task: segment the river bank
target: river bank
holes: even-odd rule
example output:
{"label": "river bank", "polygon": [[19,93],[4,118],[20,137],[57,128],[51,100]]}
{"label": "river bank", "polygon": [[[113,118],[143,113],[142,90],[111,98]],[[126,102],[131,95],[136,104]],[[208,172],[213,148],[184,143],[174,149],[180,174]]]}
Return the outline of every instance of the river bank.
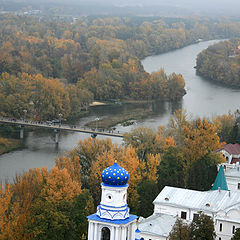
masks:
{"label": "river bank", "polygon": [[118,124],[122,124],[126,126],[131,124],[130,121],[133,120],[138,120],[143,119],[152,115],[153,114],[152,110],[148,109],[141,108],[137,108],[137,109],[122,113],[111,116],[105,117],[101,119],[97,118],[93,121],[91,121],[85,124],[85,126],[92,128],[104,129],[108,129],[117,125]]}
{"label": "river bank", "polygon": [[0,155],[11,152],[12,151],[21,149],[23,147],[23,143],[18,139],[13,139],[1,138],[0,136]]}
{"label": "river bank", "polygon": [[[101,106],[97,106],[89,108],[89,114],[85,117],[81,118],[75,125],[82,128],[87,123],[93,121],[97,118],[101,119],[105,118],[109,118],[115,115],[123,115],[127,112],[132,112],[138,108],[142,108],[146,110],[150,110],[154,113],[146,118],[135,121],[133,125],[124,126],[119,124],[115,126],[116,128],[115,132],[126,133],[139,126],[145,127],[149,127],[156,131],[160,125],[166,126],[172,113],[178,109],[185,109],[189,117],[193,119],[199,117],[203,117],[211,119],[212,116],[227,114],[229,110],[233,112],[239,107],[239,98],[240,90],[226,88],[215,84],[204,79],[196,75],[195,65],[196,67],[196,58],[197,54],[219,40],[202,42],[177,50],[168,53],[146,58],[142,61],[144,68],[147,72],[152,72],[164,68],[167,74],[174,72],[182,74],[186,82],[186,89],[187,93],[182,100],[175,102],[157,101],[152,103],[132,104],[112,104]],[[37,167],[40,168],[45,166],[49,169],[54,166],[56,158],[73,149],[80,140],[84,140],[90,137],[90,134],[70,132],[60,132],[59,137],[59,143],[56,147],[55,140],[55,133],[52,131],[39,131],[26,132],[24,136],[25,148],[19,151],[14,151],[0,156],[0,181],[7,179],[10,181],[16,176],[16,173],[20,174],[28,169]],[[111,137],[112,141],[117,144],[122,144],[122,139]],[[98,139],[104,139],[107,137],[101,136],[97,136]],[[19,135],[19,128],[17,132],[17,138]]]}

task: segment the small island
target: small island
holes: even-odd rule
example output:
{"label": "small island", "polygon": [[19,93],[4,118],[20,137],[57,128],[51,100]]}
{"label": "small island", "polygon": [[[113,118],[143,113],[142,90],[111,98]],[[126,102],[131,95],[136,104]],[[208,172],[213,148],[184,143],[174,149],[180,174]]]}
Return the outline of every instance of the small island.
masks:
{"label": "small island", "polygon": [[223,84],[228,87],[240,88],[240,39],[231,39],[233,40],[224,41],[220,42],[208,47],[207,49],[198,54],[196,68],[197,74],[212,81]]}

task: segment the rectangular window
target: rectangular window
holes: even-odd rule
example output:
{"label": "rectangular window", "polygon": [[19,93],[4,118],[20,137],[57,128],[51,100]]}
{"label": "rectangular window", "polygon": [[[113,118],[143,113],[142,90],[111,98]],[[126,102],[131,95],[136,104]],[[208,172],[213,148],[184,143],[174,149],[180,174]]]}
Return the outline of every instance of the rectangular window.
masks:
{"label": "rectangular window", "polygon": [[193,214],[193,218],[194,220],[198,218],[199,216],[199,214]]}
{"label": "rectangular window", "polygon": [[235,226],[233,226],[232,231],[233,235],[235,232]]}
{"label": "rectangular window", "polygon": [[240,189],[240,183],[238,183],[238,189]]}
{"label": "rectangular window", "polygon": [[188,212],[181,211],[181,217],[182,219],[186,219],[187,213]]}
{"label": "rectangular window", "polygon": [[222,229],[222,223],[220,223],[220,229],[219,229],[221,233]]}

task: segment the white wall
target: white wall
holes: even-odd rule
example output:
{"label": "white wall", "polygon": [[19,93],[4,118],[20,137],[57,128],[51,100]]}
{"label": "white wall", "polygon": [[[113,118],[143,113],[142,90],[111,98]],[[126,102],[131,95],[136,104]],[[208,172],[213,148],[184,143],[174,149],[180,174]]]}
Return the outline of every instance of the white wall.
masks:
{"label": "white wall", "polygon": [[157,237],[153,235],[144,233],[141,233],[141,237],[145,239],[143,240],[150,240],[148,239],[155,240],[167,240],[167,237],[164,237],[160,236],[162,237]]}
{"label": "white wall", "polygon": [[228,189],[231,191],[239,191],[240,189],[238,189],[238,183],[240,183],[240,178],[238,178],[230,177],[226,176],[227,186],[228,184]]}
{"label": "white wall", "polygon": [[[240,224],[235,223],[230,221],[217,220],[216,222],[215,229],[217,237],[215,238],[218,240],[220,237],[221,239],[222,240],[231,240],[231,239],[233,235],[233,226],[235,226],[235,229],[240,228]],[[222,224],[222,231],[220,231],[220,224]]]}
{"label": "white wall", "polygon": [[[174,216],[179,216],[177,217],[181,218],[181,213],[182,211],[187,213],[186,216],[186,220],[188,221],[192,221],[194,217],[194,214],[198,214],[198,212],[199,211],[188,208],[185,208],[169,206],[157,204],[155,204],[154,209],[154,214],[158,214],[160,213],[169,215]],[[210,212],[206,212],[204,213],[212,217],[212,214]]]}

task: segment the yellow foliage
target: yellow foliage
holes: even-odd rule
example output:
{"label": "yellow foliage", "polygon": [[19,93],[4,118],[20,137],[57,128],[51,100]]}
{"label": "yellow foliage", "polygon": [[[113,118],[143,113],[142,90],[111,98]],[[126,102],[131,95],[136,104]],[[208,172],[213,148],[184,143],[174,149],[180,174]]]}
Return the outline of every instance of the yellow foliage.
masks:
{"label": "yellow foliage", "polygon": [[55,167],[51,169],[45,183],[43,188],[41,194],[47,201],[50,201],[56,204],[60,203],[61,200],[73,201],[75,197],[81,193],[81,184],[78,182],[72,179],[66,168],[60,169],[59,168],[55,166]]}
{"label": "yellow foliage", "polygon": [[192,126],[184,126],[184,129],[185,135],[183,151],[185,154],[188,165],[193,161],[199,159],[209,152],[215,151],[216,150],[222,147],[223,143],[220,143],[220,140],[217,134],[217,130],[214,124],[210,123],[204,118],[201,120],[199,117],[196,121]]}

